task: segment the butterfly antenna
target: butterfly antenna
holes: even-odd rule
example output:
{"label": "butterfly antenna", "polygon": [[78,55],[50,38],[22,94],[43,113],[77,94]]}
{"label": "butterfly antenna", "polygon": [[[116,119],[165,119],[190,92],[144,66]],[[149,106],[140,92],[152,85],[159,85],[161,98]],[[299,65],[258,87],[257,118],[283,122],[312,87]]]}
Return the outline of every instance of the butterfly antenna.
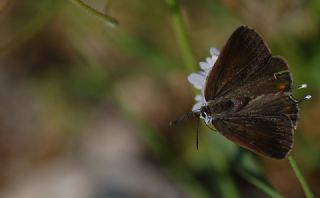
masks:
{"label": "butterfly antenna", "polygon": [[308,100],[312,98],[312,96],[310,95],[305,96],[303,99],[301,99],[297,102],[300,103],[304,101],[304,100]]}
{"label": "butterfly antenna", "polygon": [[200,117],[198,117],[197,120],[196,136],[196,147],[198,151],[199,143],[199,131],[200,121]]}
{"label": "butterfly antenna", "polygon": [[192,112],[189,112],[183,115],[179,118],[177,120],[173,121],[170,122],[170,126],[173,126],[187,119],[194,117],[199,117],[198,114],[199,113],[194,112],[190,111]]}

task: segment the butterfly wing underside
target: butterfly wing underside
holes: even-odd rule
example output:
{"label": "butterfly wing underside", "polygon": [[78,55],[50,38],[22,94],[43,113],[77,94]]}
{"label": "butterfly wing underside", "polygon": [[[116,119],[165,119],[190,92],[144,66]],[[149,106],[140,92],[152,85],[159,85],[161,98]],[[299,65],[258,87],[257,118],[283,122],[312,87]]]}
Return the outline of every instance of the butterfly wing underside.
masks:
{"label": "butterfly wing underside", "polygon": [[236,30],[232,34],[221,52],[209,75],[206,83],[211,86],[206,86],[205,93],[205,99],[208,101],[213,99],[219,95],[231,82],[240,72],[245,73],[250,73],[256,66],[266,62],[271,57],[271,53],[261,37],[252,29],[245,26],[241,26]]}
{"label": "butterfly wing underside", "polygon": [[281,159],[287,156],[293,145],[293,135],[294,125],[298,111],[297,102],[292,98],[283,93],[278,93],[276,94],[268,94],[260,96],[252,100],[242,109],[235,113],[229,113],[229,114],[213,120],[213,125],[226,137],[232,141],[256,153],[274,158]]}
{"label": "butterfly wing underside", "polygon": [[205,92],[205,97],[207,101],[216,100],[241,100],[244,98],[249,101],[245,105],[237,110],[222,112],[212,123],[224,136],[243,147],[260,154],[274,158],[280,159],[285,157],[291,149],[293,144],[293,131],[296,126],[298,111],[298,104],[291,96],[292,82],[287,63],[281,58],[272,56],[268,48],[259,34],[247,27],[241,26],[233,33],[221,53],[208,77]]}

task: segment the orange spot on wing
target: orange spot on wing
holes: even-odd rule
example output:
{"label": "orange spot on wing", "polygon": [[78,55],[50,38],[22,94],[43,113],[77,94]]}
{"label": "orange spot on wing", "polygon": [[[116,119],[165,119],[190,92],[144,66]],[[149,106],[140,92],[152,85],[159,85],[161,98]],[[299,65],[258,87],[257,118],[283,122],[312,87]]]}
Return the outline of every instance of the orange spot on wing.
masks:
{"label": "orange spot on wing", "polygon": [[277,89],[282,91],[282,90],[286,89],[287,85],[285,84],[279,84],[277,87]]}

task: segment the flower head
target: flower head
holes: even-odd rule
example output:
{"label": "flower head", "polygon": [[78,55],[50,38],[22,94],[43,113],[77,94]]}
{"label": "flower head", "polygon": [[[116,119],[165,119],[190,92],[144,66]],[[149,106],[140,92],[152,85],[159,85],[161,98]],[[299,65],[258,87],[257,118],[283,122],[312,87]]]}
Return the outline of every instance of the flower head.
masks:
{"label": "flower head", "polygon": [[195,73],[191,73],[188,77],[188,81],[197,89],[201,90],[201,94],[195,96],[195,98],[194,98],[196,102],[192,108],[192,111],[197,112],[195,111],[199,111],[201,107],[207,104],[207,102],[204,97],[204,92],[206,80],[219,55],[219,51],[215,48],[211,48],[210,51],[211,56],[206,58],[206,61],[204,62],[200,62],[199,65],[201,69],[199,72]]}

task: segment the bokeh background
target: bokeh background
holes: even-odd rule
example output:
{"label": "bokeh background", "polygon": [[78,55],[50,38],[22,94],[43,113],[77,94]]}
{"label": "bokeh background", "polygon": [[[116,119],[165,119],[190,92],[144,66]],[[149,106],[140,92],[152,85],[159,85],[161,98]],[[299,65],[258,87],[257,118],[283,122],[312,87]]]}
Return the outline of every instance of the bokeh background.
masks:
{"label": "bokeh background", "polygon": [[[172,11],[168,5],[170,1],[86,0],[87,4],[103,13],[108,13],[119,21],[120,25],[114,29],[104,21],[68,1],[58,0],[0,0],[0,198],[27,198],[58,197],[62,198],[147,197],[270,197],[258,184],[267,186],[286,197],[304,197],[303,192],[287,160],[278,161],[257,156],[241,149],[215,132],[201,125],[199,151],[195,146],[195,121],[191,120],[174,127],[169,127],[169,122],[190,110],[193,104],[194,90],[186,79],[188,72],[179,47],[173,24]],[[255,1],[245,0],[208,0],[194,1],[180,0],[178,2],[195,61],[201,61],[208,56],[210,47],[221,49],[233,30],[241,24],[249,25],[262,34],[274,54],[283,56],[288,60],[296,85],[307,83],[309,88],[302,90],[294,90],[294,96],[299,99],[310,93],[314,98],[302,104],[299,126],[295,133],[295,145],[292,153],[315,195],[320,196],[320,99],[320,3],[316,0]]]}

